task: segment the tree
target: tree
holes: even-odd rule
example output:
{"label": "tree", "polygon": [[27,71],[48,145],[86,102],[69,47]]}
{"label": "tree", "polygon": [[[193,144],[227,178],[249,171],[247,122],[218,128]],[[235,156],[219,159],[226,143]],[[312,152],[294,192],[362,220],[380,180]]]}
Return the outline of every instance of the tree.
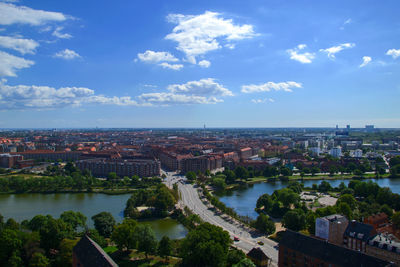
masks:
{"label": "tree", "polygon": [[60,267],[67,267],[72,266],[72,261],[73,249],[76,244],[77,244],[78,240],[72,239],[63,239],[60,244],[60,249],[56,259],[56,265]]}
{"label": "tree", "polygon": [[355,209],[356,208],[356,204],[357,202],[353,195],[349,194],[342,194],[338,199],[336,203],[336,205],[339,205],[341,203],[347,203],[351,209]]}
{"label": "tree", "polygon": [[[22,246],[22,241],[18,238],[18,234],[17,231],[9,229],[4,229],[0,234],[0,263],[3,263],[8,261],[8,260],[12,255],[12,253],[20,250]],[[19,255],[14,255],[15,258]]]}
{"label": "tree", "polygon": [[304,213],[301,209],[294,209],[296,210],[291,210],[286,213],[283,217],[282,222],[285,227],[290,229],[294,231],[299,231],[305,228],[306,224],[306,217]]}
{"label": "tree", "polygon": [[256,267],[256,266],[250,259],[246,258],[245,258],[243,259],[238,263],[233,265],[231,266],[233,267]]}
{"label": "tree", "polygon": [[45,226],[41,228],[39,232],[40,236],[40,241],[41,247],[45,249],[45,250],[54,249],[58,249],[60,245],[60,242],[65,238],[71,236],[72,228],[62,220],[60,219],[55,219],[50,216],[49,216],[48,220]]}
{"label": "tree", "polygon": [[273,221],[269,218],[269,216],[262,214],[260,214],[257,218],[255,222],[253,224],[254,227],[261,232],[267,235],[273,234],[275,231],[275,225]]}
{"label": "tree", "polygon": [[337,205],[338,211],[339,212],[347,217],[349,220],[352,219],[353,215],[353,211],[348,203],[344,202],[342,202]]}
{"label": "tree", "polygon": [[270,195],[268,194],[262,194],[258,199],[256,204],[256,208],[259,212],[262,207],[265,213],[269,213],[272,208],[274,201]]}
{"label": "tree", "polygon": [[396,157],[392,157],[389,161],[390,168],[391,167],[392,167],[396,165],[399,165],[400,163],[400,156],[394,156]]}
{"label": "tree", "polygon": [[400,176],[400,164],[397,164],[390,168],[390,172],[392,177],[396,177]]}
{"label": "tree", "polygon": [[64,221],[66,223],[70,225],[73,230],[76,230],[78,226],[82,227],[83,229],[86,225],[86,222],[87,218],[80,212],[69,211],[65,211],[60,215],[60,219]]}
{"label": "tree", "polygon": [[398,229],[400,229],[400,212],[397,212],[393,214],[392,217],[392,222],[394,226]]}
{"label": "tree", "polygon": [[195,267],[210,266],[224,266],[226,262],[229,247],[232,241],[229,236],[228,232],[217,226],[212,225],[208,223],[204,223],[188,233],[188,234],[182,243],[181,250],[181,255],[185,264]]}
{"label": "tree", "polygon": [[111,213],[107,212],[102,212],[98,214],[93,216],[92,219],[94,222],[95,229],[103,236],[106,237],[110,237],[111,234],[116,223]]}
{"label": "tree", "polygon": [[241,260],[246,258],[246,257],[245,253],[241,250],[235,248],[231,248],[228,252],[227,258],[227,262],[226,266],[232,266],[235,264],[239,263]]}
{"label": "tree", "polygon": [[[50,262],[48,258],[46,256],[39,252],[37,252],[33,254],[31,259],[29,262],[29,267],[45,267],[50,266]],[[72,252],[71,254],[71,265],[72,263]]]}
{"label": "tree", "polygon": [[135,232],[137,226],[137,222],[136,221],[132,219],[126,218],[121,224],[117,225],[112,233],[111,238],[114,241],[118,248],[120,250],[132,248],[132,249],[137,247],[137,240]]}
{"label": "tree", "polygon": [[280,171],[280,173],[284,176],[288,176],[292,175],[292,171],[288,168],[286,167],[282,167]]}
{"label": "tree", "polygon": [[168,259],[168,256],[171,255],[172,251],[172,242],[169,237],[165,236],[163,236],[158,245],[158,255],[162,257],[165,257],[165,259]]}
{"label": "tree", "polygon": [[211,174],[210,170],[207,169],[204,174],[206,177],[210,177],[211,175]]}
{"label": "tree", "polygon": [[392,217],[393,213],[393,210],[389,205],[385,204],[383,206],[382,204],[380,211],[385,213],[389,218]]}
{"label": "tree", "polygon": [[118,177],[116,173],[114,172],[110,172],[107,177],[108,180],[110,181],[114,181],[118,179]]}
{"label": "tree", "polygon": [[194,181],[196,178],[197,177],[195,172],[191,171],[190,171],[188,172],[187,172],[185,176],[186,176],[186,178],[190,181]]}
{"label": "tree", "polygon": [[13,251],[5,266],[12,267],[19,267],[23,265],[23,262],[20,256],[20,252],[18,251]]}
{"label": "tree", "polygon": [[225,170],[224,173],[226,176],[226,183],[231,184],[235,182],[236,178],[235,172],[234,172],[231,170]]}
{"label": "tree", "polygon": [[247,179],[249,176],[248,170],[246,170],[243,166],[239,166],[235,168],[235,174],[237,178],[242,179]]}
{"label": "tree", "polygon": [[146,260],[148,258],[148,254],[156,252],[157,244],[157,243],[154,232],[150,226],[148,225],[138,225],[136,229],[136,237],[138,241],[138,250],[144,252],[146,256]]}
{"label": "tree", "polygon": [[320,172],[320,169],[317,167],[315,166],[311,168],[311,173],[313,177],[315,174]]}
{"label": "tree", "polygon": [[226,188],[226,184],[224,179],[222,178],[214,178],[212,181],[213,186],[215,186],[215,188],[219,191],[224,190]]}
{"label": "tree", "polygon": [[322,192],[327,192],[332,189],[332,188],[329,182],[325,181],[322,181],[318,187],[318,190]]}
{"label": "tree", "polygon": [[169,210],[174,207],[175,202],[175,198],[166,186],[162,184],[157,188],[157,192],[155,196],[154,207],[160,211],[164,212],[165,211]]}

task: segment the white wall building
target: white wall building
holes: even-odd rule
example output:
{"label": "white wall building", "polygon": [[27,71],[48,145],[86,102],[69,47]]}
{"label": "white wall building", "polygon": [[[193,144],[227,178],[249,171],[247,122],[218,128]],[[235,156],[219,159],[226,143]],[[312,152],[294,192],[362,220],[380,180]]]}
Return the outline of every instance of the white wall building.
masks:
{"label": "white wall building", "polygon": [[335,147],[331,149],[329,153],[332,156],[336,158],[340,158],[342,155],[342,151],[341,147]]}

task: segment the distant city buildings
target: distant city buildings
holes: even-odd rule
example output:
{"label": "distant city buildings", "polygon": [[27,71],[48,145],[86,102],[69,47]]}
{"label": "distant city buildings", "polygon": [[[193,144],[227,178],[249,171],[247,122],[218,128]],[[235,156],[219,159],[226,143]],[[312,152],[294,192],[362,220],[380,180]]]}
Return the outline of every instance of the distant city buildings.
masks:
{"label": "distant city buildings", "polygon": [[339,147],[335,147],[330,150],[329,153],[332,157],[336,158],[340,158],[342,155],[342,151],[341,147],[337,146]]}

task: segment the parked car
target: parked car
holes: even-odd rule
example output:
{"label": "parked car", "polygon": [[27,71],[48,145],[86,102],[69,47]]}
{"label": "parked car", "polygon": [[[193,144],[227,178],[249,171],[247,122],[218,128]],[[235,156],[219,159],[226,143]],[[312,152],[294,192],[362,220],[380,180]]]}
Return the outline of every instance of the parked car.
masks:
{"label": "parked car", "polygon": [[239,241],[240,239],[236,236],[234,236],[234,241]]}

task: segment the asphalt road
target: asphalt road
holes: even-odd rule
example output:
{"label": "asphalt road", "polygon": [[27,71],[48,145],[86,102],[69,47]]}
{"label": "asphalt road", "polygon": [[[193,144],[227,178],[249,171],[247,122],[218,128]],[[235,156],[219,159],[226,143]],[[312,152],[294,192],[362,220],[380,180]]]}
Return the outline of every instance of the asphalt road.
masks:
{"label": "asphalt road", "polygon": [[[234,246],[242,250],[246,253],[254,247],[260,247],[272,260],[271,266],[277,266],[278,256],[277,243],[265,237],[259,235],[241,223],[230,217],[224,214],[218,213],[211,208],[211,205],[205,205],[199,197],[198,189],[193,185],[185,183],[185,178],[182,176],[174,176],[173,173],[166,173],[167,177],[164,182],[168,187],[172,187],[173,183],[178,183],[178,187],[181,195],[180,205],[186,206],[194,213],[199,215],[204,221],[221,227],[229,233],[232,239],[235,236],[239,238],[239,241],[234,241]],[[256,243],[260,240],[265,244],[261,246]],[[206,202],[206,199],[202,200]]]}

